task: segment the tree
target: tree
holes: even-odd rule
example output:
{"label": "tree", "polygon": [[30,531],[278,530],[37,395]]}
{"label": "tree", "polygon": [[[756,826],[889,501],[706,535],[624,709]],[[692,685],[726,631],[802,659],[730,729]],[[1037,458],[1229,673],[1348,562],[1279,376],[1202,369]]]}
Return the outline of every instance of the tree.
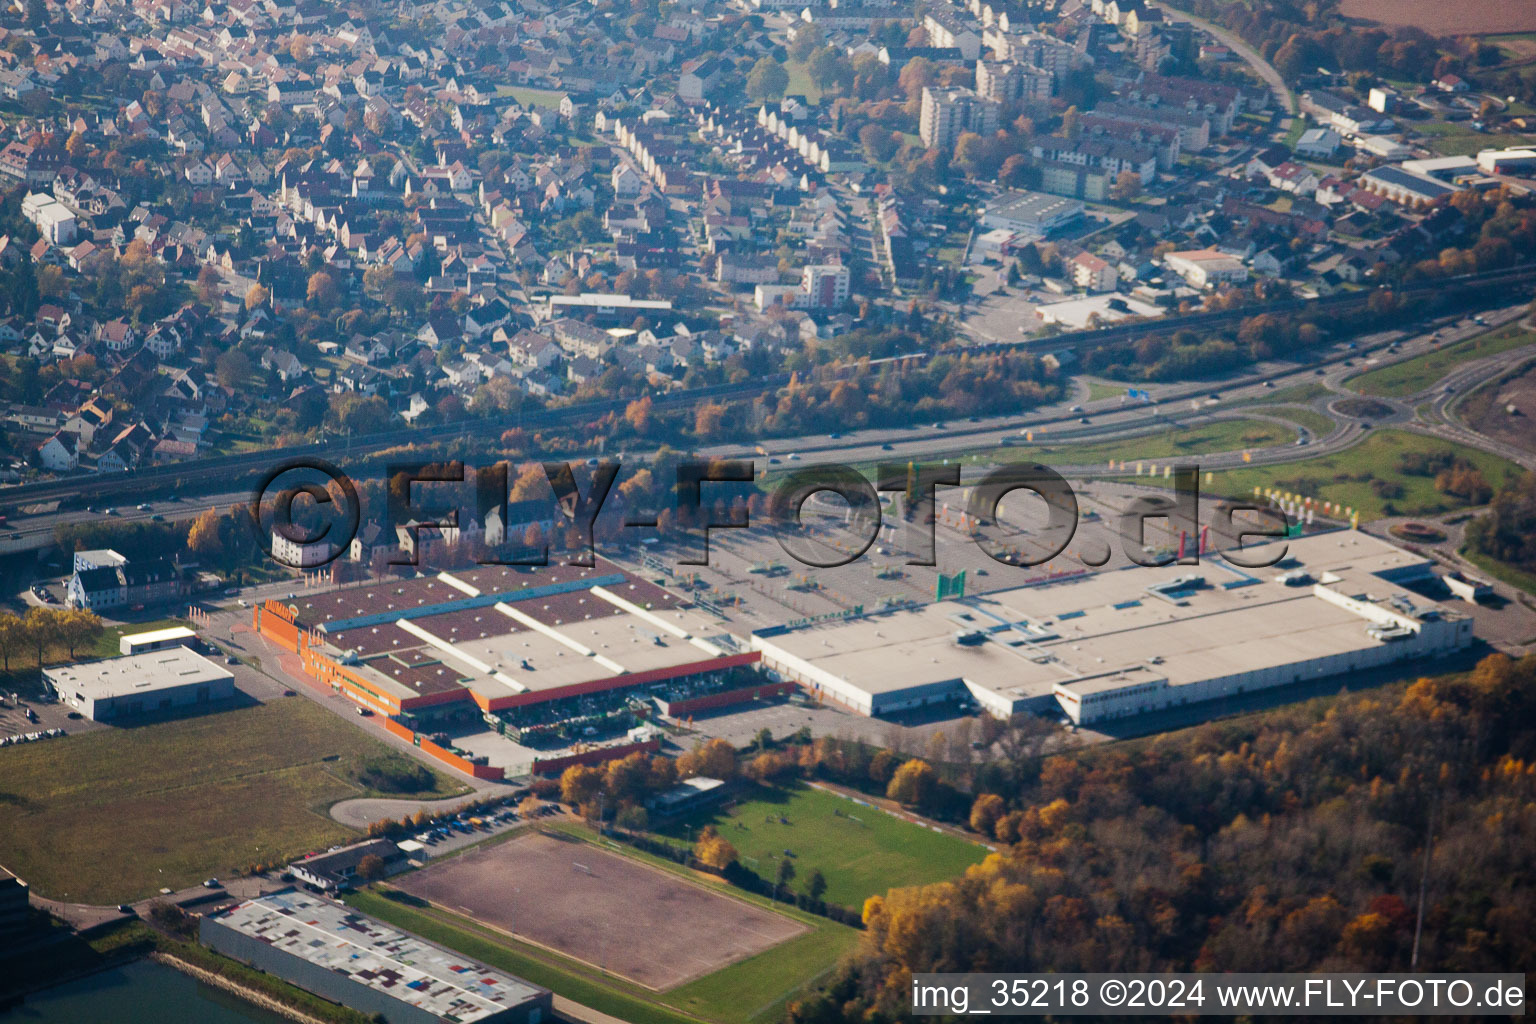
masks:
{"label": "tree", "polygon": [[244,352],[238,349],[231,349],[220,354],[215,361],[216,378],[221,386],[238,391],[244,388],[251,378],[254,368],[250,357]]}
{"label": "tree", "polygon": [[735,847],[717,833],[715,826],[711,825],[704,828],[695,844],[694,855],[698,861],[709,867],[722,871],[738,860],[738,855]]}
{"label": "tree", "polygon": [[1110,191],[1110,197],[1118,201],[1126,202],[1134,199],[1142,193],[1142,181],[1140,175],[1131,170],[1126,170],[1119,173]]}
{"label": "tree", "polygon": [[339,302],[340,294],[331,275],[322,270],[311,275],[308,281],[306,293],[306,306],[321,313],[330,311]]}
{"label": "tree", "polygon": [[377,881],[383,879],[386,873],[386,866],[384,860],[376,854],[368,854],[359,860],[356,870],[358,876],[368,881]]}
{"label": "tree", "polygon": [[918,806],[924,804],[933,794],[939,781],[937,773],[930,764],[920,759],[912,759],[901,765],[892,777],[887,789],[887,797],[907,806]]}
{"label": "tree", "polygon": [[34,29],[40,28],[49,24],[50,20],[48,8],[46,0],[26,0],[26,18],[28,26]]}
{"label": "tree", "polygon": [[796,37],[790,42],[787,52],[790,59],[797,62],[804,62],[808,60],[813,52],[821,45],[822,36],[818,27],[812,24],[796,23]]}
{"label": "tree", "polygon": [[775,898],[777,899],[780,892],[796,877],[796,871],[794,865],[787,855],[779,861],[776,878]]}
{"label": "tree", "polygon": [[85,609],[60,610],[57,620],[60,638],[68,650],[70,658],[74,659],[79,648],[91,642],[101,635],[104,627],[101,618],[95,613]]}
{"label": "tree", "polygon": [[222,283],[222,277],[212,265],[204,264],[200,270],[197,279],[197,288],[200,299],[207,305],[214,308],[217,313],[219,305],[220,287]]}
{"label": "tree", "polygon": [[9,672],[11,658],[27,641],[24,624],[20,616],[7,612],[0,612],[0,667]]}
{"label": "tree", "polygon": [[623,808],[616,817],[615,824],[620,828],[632,834],[643,832],[648,828],[648,813],[644,807],[632,805]]}
{"label": "tree", "polygon": [[577,806],[591,801],[603,790],[604,774],[601,769],[587,765],[573,765],[562,773],[560,781],[561,801],[567,804]]}
{"label": "tree", "polygon": [[805,891],[808,897],[813,901],[821,900],[827,888],[827,882],[823,873],[819,868],[814,868],[806,880]]}
{"label": "tree", "polygon": [[783,97],[789,83],[789,75],[783,65],[765,55],[755,63],[746,80],[746,92],[749,97],[757,101],[777,100]]}
{"label": "tree", "polygon": [[1006,807],[1004,800],[996,794],[984,793],[977,797],[973,804],[970,816],[970,827],[975,831],[985,836],[993,836],[996,823],[1005,811]]}
{"label": "tree", "polygon": [[537,796],[529,795],[521,800],[518,806],[518,812],[521,817],[526,818],[530,818],[537,814],[542,806],[542,802]]}
{"label": "tree", "polygon": [[257,308],[266,305],[270,299],[270,291],[260,284],[253,284],[244,297],[244,306],[247,311],[253,311]]}
{"label": "tree", "polygon": [[34,650],[37,663],[39,667],[43,666],[46,650],[60,641],[61,635],[58,611],[50,608],[34,607],[27,611],[23,620],[24,634],[30,647]]}

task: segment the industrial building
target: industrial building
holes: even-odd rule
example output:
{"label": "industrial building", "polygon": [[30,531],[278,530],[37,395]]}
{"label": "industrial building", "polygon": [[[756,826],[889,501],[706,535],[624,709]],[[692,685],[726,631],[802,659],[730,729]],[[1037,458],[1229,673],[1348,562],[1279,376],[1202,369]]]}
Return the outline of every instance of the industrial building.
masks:
{"label": "industrial building", "polygon": [[[1268,570],[1243,570],[1217,556],[1204,557],[1198,566],[1134,567],[797,629],[781,627],[756,631],[752,639],[765,667],[861,714],[879,715],[967,697],[997,717],[1020,712],[1063,714],[1075,723],[1090,724],[1296,684],[1400,661],[1446,654],[1472,643],[1472,620],[1406,588],[1433,575],[1432,562],[1357,531],[1339,531],[1286,540],[1285,558]],[[1249,547],[1244,561],[1260,561],[1265,549]]]}
{"label": "industrial building", "polygon": [[44,668],[44,679],[60,699],[92,720],[102,722],[211,704],[234,696],[233,673],[185,647],[176,647],[106,660]]}
{"label": "industrial building", "polygon": [[397,1024],[539,1024],[552,1015],[552,993],[520,979],[476,963],[459,954],[394,929],[339,904],[294,890],[283,890],[202,918],[199,939],[211,948],[332,1001]]}
{"label": "industrial building", "polygon": [[[502,767],[455,756],[428,740],[444,723],[481,722],[524,747],[566,747],[566,736],[589,745],[637,726],[635,707],[661,703],[684,710],[755,698],[767,685],[751,668],[761,656],[721,630],[713,617],[658,586],[600,560],[595,567],[548,566],[538,570],[500,565],[304,594],[287,603],[269,601],[253,610],[253,625],[265,638],[300,655],[308,673],[368,710],[384,715],[386,727],[455,767],[481,778],[502,778]],[[615,746],[612,757],[629,751]]]}

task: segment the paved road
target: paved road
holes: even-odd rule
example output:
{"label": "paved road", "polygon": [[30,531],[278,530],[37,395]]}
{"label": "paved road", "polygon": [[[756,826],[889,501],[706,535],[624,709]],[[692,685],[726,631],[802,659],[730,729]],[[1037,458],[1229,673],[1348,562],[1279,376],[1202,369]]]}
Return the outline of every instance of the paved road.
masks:
{"label": "paved road", "polygon": [[[1189,23],[1213,36],[1252,67],[1268,86],[1287,114],[1297,115],[1298,109],[1294,95],[1277,70],[1235,34],[1206,20],[1179,10],[1165,3],[1155,3],[1170,21]],[[1281,132],[1289,131],[1290,123],[1288,117],[1281,125]]]}

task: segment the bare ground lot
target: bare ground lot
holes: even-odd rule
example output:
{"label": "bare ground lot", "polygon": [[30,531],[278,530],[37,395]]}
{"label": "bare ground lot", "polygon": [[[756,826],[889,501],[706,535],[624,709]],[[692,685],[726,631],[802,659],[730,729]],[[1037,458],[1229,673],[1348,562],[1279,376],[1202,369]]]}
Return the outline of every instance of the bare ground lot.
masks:
{"label": "bare ground lot", "polygon": [[[1536,360],[1532,360],[1519,374],[1490,384],[1468,397],[1461,410],[1464,420],[1476,431],[1494,439],[1529,450],[1536,450]],[[1513,406],[1518,412],[1509,413],[1508,406]]]}
{"label": "bare ground lot", "polygon": [[658,991],[670,989],[772,947],[806,931],[804,924],[706,889],[633,860],[564,837],[540,832],[474,851],[394,880],[391,884],[408,893]]}
{"label": "bare ground lot", "polygon": [[1414,26],[1434,35],[1472,35],[1522,32],[1536,30],[1536,5],[1527,0],[1479,0],[1463,3],[1447,3],[1443,0],[1342,0],[1341,13],[1347,17],[1368,20],[1390,25]]}

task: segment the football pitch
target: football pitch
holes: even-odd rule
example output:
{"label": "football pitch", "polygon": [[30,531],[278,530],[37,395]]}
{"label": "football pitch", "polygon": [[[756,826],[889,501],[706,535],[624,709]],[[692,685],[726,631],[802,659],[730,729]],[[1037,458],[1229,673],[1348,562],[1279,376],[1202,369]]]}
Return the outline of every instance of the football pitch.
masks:
{"label": "football pitch", "polygon": [[790,888],[801,891],[813,871],[819,869],[827,880],[826,901],[857,909],[866,898],[894,887],[932,883],[955,877],[988,854],[982,846],[893,817],[880,809],[859,804],[824,791],[798,784],[786,787],[758,786],[736,803],[683,818],[660,829],[661,835],[682,845],[710,823],[735,847],[743,864],[769,880],[776,879],[780,861],[788,858],[796,870]]}

